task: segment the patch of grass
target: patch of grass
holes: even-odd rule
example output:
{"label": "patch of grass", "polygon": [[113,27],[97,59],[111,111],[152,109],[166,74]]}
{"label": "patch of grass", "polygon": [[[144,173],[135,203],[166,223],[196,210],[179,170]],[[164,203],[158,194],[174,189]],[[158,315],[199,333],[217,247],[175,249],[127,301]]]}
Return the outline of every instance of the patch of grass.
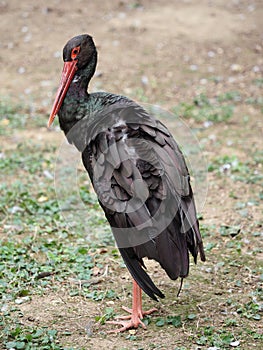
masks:
{"label": "patch of grass", "polygon": [[253,79],[253,84],[254,84],[259,87],[261,87],[259,88],[263,87],[263,78],[258,78],[254,80]]}
{"label": "patch of grass", "polygon": [[[87,281],[92,277],[94,267],[103,268],[100,256],[96,256],[96,252],[88,250],[85,246],[73,246],[69,243],[66,245],[59,240],[51,237],[44,237],[37,239],[34,237],[26,237],[17,242],[14,240],[2,241],[0,249],[0,255],[2,259],[2,264],[0,270],[0,294],[3,300],[14,300],[18,297],[31,294],[31,291],[40,286],[43,292],[45,288],[57,288],[56,282],[70,278],[79,281],[83,280]],[[114,291],[107,291],[106,294],[102,291],[103,297],[113,297]],[[87,295],[88,286],[81,292]],[[79,293],[78,283],[75,287],[76,292]],[[74,287],[71,287],[71,293],[73,293]],[[97,300],[103,299],[97,295]],[[19,275],[19,279],[16,279],[17,275]]]}
{"label": "patch of grass", "polygon": [[223,236],[233,237],[237,236],[240,232],[241,231],[241,227],[239,225],[233,226],[225,225],[221,225],[219,229],[219,233]]}
{"label": "patch of grass", "polygon": [[16,144],[12,149],[6,150],[2,153],[2,157],[0,165],[0,170],[5,170],[5,174],[10,175],[17,173],[20,169],[19,173],[28,174],[36,174],[39,176],[43,176],[43,172],[48,169],[51,169],[53,172],[53,166],[55,162],[55,151],[54,146],[51,145],[43,146],[36,143],[33,143],[26,139],[24,142]]}
{"label": "patch of grass", "polygon": [[209,99],[203,92],[195,97],[192,103],[181,103],[172,110],[176,113],[180,115],[185,118],[191,118],[198,122],[204,122],[209,121],[215,123],[225,122],[229,120],[232,116],[234,111],[234,105],[229,103],[229,101],[235,102],[239,102],[241,98],[238,92],[230,92],[219,96],[213,99]]}
{"label": "patch of grass", "polygon": [[116,314],[115,313],[113,308],[111,307],[106,307],[104,311],[102,316],[98,316],[95,318],[96,322],[98,322],[102,324],[102,325],[106,323],[106,321],[113,319]]}
{"label": "patch of grass", "polygon": [[223,93],[217,96],[217,101],[220,102],[232,101],[236,102],[240,102],[242,99],[241,95],[239,91],[229,91],[224,93]]}
{"label": "patch of grass", "polygon": [[208,172],[215,172],[219,175],[223,176],[228,176],[235,181],[240,181],[248,183],[258,183],[262,181],[263,175],[259,171],[255,169],[261,159],[261,154],[259,151],[258,156],[256,153],[254,159],[250,159],[249,161],[243,162],[235,155],[225,155],[217,157],[212,160],[208,166]]}
{"label": "patch of grass", "polygon": [[42,127],[46,125],[47,117],[41,114],[34,112],[31,107],[23,102],[13,102],[9,97],[5,96],[0,96],[0,136],[2,135],[9,136],[19,129],[24,131],[27,126],[34,127]]}
{"label": "patch of grass", "polygon": [[136,100],[146,103],[150,101],[149,100],[145,93],[144,89],[142,88],[138,88],[134,91],[133,95]]}
{"label": "patch of grass", "polygon": [[[7,185],[4,183],[0,185],[1,192],[0,205],[0,219],[4,221],[4,229],[8,232],[20,233],[26,226],[28,231],[32,231],[37,227],[46,227],[47,231],[53,230],[49,227],[52,225],[56,226],[57,221],[61,221],[60,209],[59,209],[54,190],[54,188],[49,185],[45,186],[32,186],[32,183],[26,184],[19,180]],[[35,215],[39,215],[36,222]]]}
{"label": "patch of grass", "polygon": [[177,328],[182,326],[182,322],[180,314],[175,316],[169,316],[166,318],[157,318],[155,322],[155,325],[158,327],[163,327],[165,325],[171,325]]}
{"label": "patch of grass", "polygon": [[[198,345],[205,346],[211,346],[221,348],[231,347],[231,344],[234,344],[237,340],[236,336],[231,332],[228,331],[224,329],[218,329],[212,326],[209,326],[204,328],[202,334],[200,334],[198,338],[197,336],[196,342]],[[240,344],[236,342],[237,346]]]}
{"label": "patch of grass", "polygon": [[249,104],[261,107],[263,106],[263,97],[251,97],[247,98],[245,102],[248,104]]}
{"label": "patch of grass", "polygon": [[214,225],[210,225],[204,224],[201,222],[200,223],[200,229],[202,237],[204,238],[213,236],[216,230],[216,227]]}
{"label": "patch of grass", "polygon": [[99,209],[100,207],[97,198],[96,194],[94,192],[90,192],[89,187],[87,186],[81,185],[79,191],[80,189],[80,196],[84,204],[92,207],[95,209]]}
{"label": "patch of grass", "polygon": [[20,104],[16,104],[12,103],[9,99],[1,96],[0,101],[0,135],[10,134],[14,128],[20,128],[20,129],[24,128],[28,117],[27,114],[28,111],[26,111],[25,107]]}
{"label": "patch of grass", "polygon": [[58,344],[57,337],[57,332],[58,331],[44,328],[22,327],[18,325],[12,329],[5,328],[4,332],[8,334],[5,338],[4,343],[6,349],[23,349],[27,350],[31,349],[48,350],[50,349],[55,350],[62,350],[63,348]]}
{"label": "patch of grass", "polygon": [[[254,319],[252,320],[260,321],[261,319],[261,315],[260,315],[263,311],[263,305],[255,296],[253,299],[243,305],[239,305],[241,306],[237,309],[237,313],[240,314],[241,317],[245,317],[249,319]],[[260,297],[263,297],[263,294],[261,289],[260,292]]]}
{"label": "patch of grass", "polygon": [[113,300],[117,298],[116,292],[113,290],[107,290],[99,291],[95,289],[88,293],[85,293],[85,297],[96,301],[100,301],[105,299],[109,299]]}

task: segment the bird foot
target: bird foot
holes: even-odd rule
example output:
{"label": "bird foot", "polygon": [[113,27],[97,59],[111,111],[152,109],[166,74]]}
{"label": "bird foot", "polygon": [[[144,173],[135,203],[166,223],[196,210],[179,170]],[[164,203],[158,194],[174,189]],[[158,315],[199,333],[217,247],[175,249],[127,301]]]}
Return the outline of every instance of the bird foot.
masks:
{"label": "bird foot", "polygon": [[[144,316],[152,314],[154,312],[158,311],[158,309],[157,308],[153,308],[151,309],[150,309],[146,311],[144,311],[140,309],[138,311],[138,315],[141,320]],[[133,310],[130,308],[123,306],[122,305],[122,309],[126,311],[126,312],[131,314],[132,316],[133,314]],[[125,317],[126,318],[124,319],[129,318],[133,317],[129,315],[127,316],[122,316],[117,318]]]}
{"label": "bird foot", "polygon": [[118,333],[123,332],[130,329],[136,329],[141,325],[143,329],[147,328],[145,324],[142,321],[143,317],[159,310],[155,309],[157,308],[153,308],[149,310],[146,311],[138,310],[135,314],[132,309],[122,306],[122,307],[126,312],[130,313],[130,315],[122,316],[118,316],[116,317],[120,320],[116,321],[107,321],[107,323],[112,324],[118,325],[122,326],[122,327],[115,330],[111,330],[106,333]]}
{"label": "bird foot", "polygon": [[146,327],[144,323],[142,322],[140,318],[138,318],[134,320],[129,320],[111,321],[107,321],[107,323],[122,326],[122,327],[117,329],[108,331],[107,333],[118,333],[123,332],[127,330],[133,329],[137,329],[139,326],[140,323],[144,330]]}

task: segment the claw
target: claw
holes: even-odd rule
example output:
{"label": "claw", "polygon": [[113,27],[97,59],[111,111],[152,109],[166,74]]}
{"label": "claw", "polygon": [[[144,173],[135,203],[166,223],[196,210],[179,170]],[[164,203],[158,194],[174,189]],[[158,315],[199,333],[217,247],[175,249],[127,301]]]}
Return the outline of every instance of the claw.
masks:
{"label": "claw", "polygon": [[[118,333],[123,332],[127,330],[137,328],[138,328],[140,324],[144,330],[145,329],[147,328],[140,318],[135,319],[137,320],[133,320],[133,319],[125,321],[126,320],[120,321],[107,321],[107,323],[117,325],[123,326],[122,327],[117,329],[108,331],[107,333]],[[129,315],[128,317],[130,317]]]}
{"label": "claw", "polygon": [[142,310],[141,294],[141,290],[140,288],[134,280],[133,285],[133,304],[132,309],[122,306],[122,309],[129,313],[131,315],[121,316],[116,317],[120,320],[112,321],[107,321],[106,323],[117,325],[119,325],[122,327],[117,329],[108,331],[107,333],[116,333],[123,332],[130,329],[136,329],[141,325],[143,329],[147,328],[145,324],[142,321],[143,317],[159,310],[155,309],[157,308],[153,308],[149,310],[145,311]]}

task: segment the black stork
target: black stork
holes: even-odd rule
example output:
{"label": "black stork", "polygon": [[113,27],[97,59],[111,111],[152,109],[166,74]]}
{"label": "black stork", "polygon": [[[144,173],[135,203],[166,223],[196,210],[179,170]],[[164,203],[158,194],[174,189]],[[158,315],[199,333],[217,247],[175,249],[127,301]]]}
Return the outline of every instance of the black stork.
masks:
{"label": "black stork", "polygon": [[143,261],[145,257],[156,260],[172,280],[185,278],[189,271],[189,251],[196,262],[199,252],[201,260],[206,260],[199,228],[189,174],[183,155],[169,130],[159,121],[153,117],[139,105],[126,97],[105,92],[87,93],[88,84],[95,72],[97,61],[97,51],[91,35],[84,34],[75,37],[68,41],[63,50],[64,65],[60,84],[48,122],[49,128],[57,114],[59,118],[59,123],[69,142],[74,144],[82,154],[82,160],[91,180],[100,204],[111,227],[121,255],[133,279],[133,298],[132,309],[123,308],[131,314],[111,323],[122,325],[116,331],[117,332],[140,326],[146,328],[142,320],[143,316],[157,309],[142,311],[142,290],[155,301],[165,296],[156,286],[148,275]]}

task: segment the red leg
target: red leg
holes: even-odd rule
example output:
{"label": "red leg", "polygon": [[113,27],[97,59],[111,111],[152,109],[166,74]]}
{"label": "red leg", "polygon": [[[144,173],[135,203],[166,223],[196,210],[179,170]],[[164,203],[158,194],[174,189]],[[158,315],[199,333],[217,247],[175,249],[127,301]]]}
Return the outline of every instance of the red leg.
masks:
{"label": "red leg", "polygon": [[123,309],[129,313],[131,315],[118,317],[119,321],[109,321],[106,323],[121,325],[122,327],[118,329],[109,331],[109,333],[113,333],[122,332],[126,330],[134,328],[138,328],[140,324],[144,329],[146,329],[146,325],[142,322],[143,316],[151,314],[153,312],[157,311],[157,309],[155,308],[145,311],[142,310],[142,291],[138,284],[133,279],[133,294],[132,309],[123,306]]}

